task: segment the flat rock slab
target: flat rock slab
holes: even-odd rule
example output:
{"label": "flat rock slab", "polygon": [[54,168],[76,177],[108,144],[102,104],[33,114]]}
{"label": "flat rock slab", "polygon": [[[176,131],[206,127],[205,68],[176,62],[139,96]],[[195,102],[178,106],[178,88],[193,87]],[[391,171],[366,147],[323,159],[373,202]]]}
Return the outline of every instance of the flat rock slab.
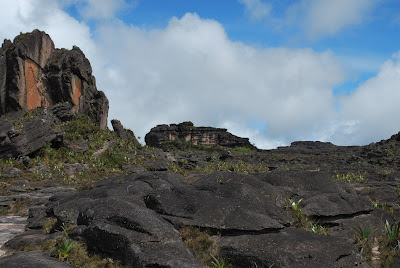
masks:
{"label": "flat rock slab", "polygon": [[268,267],[272,264],[274,268],[294,268],[349,267],[355,267],[361,263],[362,259],[355,246],[351,245],[344,239],[337,237],[319,235],[293,228],[285,228],[279,232],[259,235],[247,235],[223,237],[218,241],[220,248],[220,254],[237,268],[258,267]]}
{"label": "flat rock slab", "polygon": [[[14,216],[0,216],[0,257],[3,256],[6,252],[2,247],[5,243],[17,235],[23,233],[25,230],[25,226],[27,223],[27,219],[26,217]],[[2,266],[0,265],[0,267],[4,267]]]}
{"label": "flat rock slab", "polygon": [[[95,183],[95,188],[70,195],[63,195],[52,198],[46,209],[31,210],[30,223],[43,221],[48,217],[56,217],[59,225],[77,225],[77,235],[84,239],[90,251],[118,260],[135,267],[201,267],[183,242],[178,230],[186,226],[197,227],[221,234],[220,245],[222,254],[232,260],[234,265],[240,267],[252,267],[252,260],[259,266],[275,264],[275,267],[330,267],[351,267],[360,260],[357,248],[349,242],[348,235],[341,237],[342,222],[338,222],[335,235],[323,236],[289,227],[293,220],[274,196],[278,196],[282,199],[290,197],[295,199],[304,198],[302,210],[308,215],[323,218],[329,217],[329,222],[356,217],[369,214],[372,208],[369,202],[344,183],[333,180],[331,173],[302,171],[288,172],[277,171],[256,175],[246,175],[233,172],[217,172],[212,174],[199,176],[190,184],[177,174],[159,171],[157,172],[141,172],[109,178]],[[376,220],[373,216],[369,221]]]}
{"label": "flat rock slab", "polygon": [[62,268],[75,267],[68,264],[60,262],[55,258],[49,257],[48,253],[40,252],[20,252],[13,255],[8,256],[0,259],[0,267],[5,268]]}

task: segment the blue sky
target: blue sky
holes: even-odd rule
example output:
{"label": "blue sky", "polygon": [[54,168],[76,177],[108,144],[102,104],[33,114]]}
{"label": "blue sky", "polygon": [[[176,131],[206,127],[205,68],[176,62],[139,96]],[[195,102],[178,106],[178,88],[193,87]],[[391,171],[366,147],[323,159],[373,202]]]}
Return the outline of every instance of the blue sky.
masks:
{"label": "blue sky", "polygon": [[236,135],[247,137],[260,148],[274,148],[298,140],[315,140],[330,141],[339,145],[360,145],[386,138],[400,131],[400,122],[397,118],[400,109],[400,1],[393,0],[189,0],[0,0],[3,8],[0,12],[0,38],[11,39],[20,32],[27,32],[38,28],[50,34],[57,47],[79,46],[90,60],[97,80],[97,87],[105,92],[110,100],[110,119],[116,118],[142,138],[156,124],[180,122],[190,120],[197,125],[224,127]]}

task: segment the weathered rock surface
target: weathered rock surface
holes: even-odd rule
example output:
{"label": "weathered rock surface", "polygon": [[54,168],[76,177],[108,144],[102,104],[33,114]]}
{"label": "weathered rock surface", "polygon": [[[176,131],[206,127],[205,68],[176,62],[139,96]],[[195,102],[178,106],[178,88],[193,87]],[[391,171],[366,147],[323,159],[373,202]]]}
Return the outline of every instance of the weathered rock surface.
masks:
{"label": "weathered rock surface", "polygon": [[307,267],[311,268],[330,267],[355,267],[362,263],[362,258],[356,248],[343,238],[331,236],[323,236],[293,228],[287,228],[279,232],[257,235],[247,235],[223,237],[219,241],[222,254],[238,267],[270,267],[271,264],[274,267]]}
{"label": "weathered rock surface", "polygon": [[52,40],[47,34],[36,29],[32,33],[21,34],[15,38],[13,42],[5,40],[0,51],[0,115],[13,111],[34,109],[38,107],[46,107],[66,102],[71,106],[71,111],[87,115],[102,128],[107,127],[108,101],[103,92],[97,90],[95,80],[90,63],[81,50],[74,46],[72,50],[62,49],[56,49]]}
{"label": "weathered rock surface", "polygon": [[48,253],[42,252],[19,252],[14,254],[0,259],[0,267],[9,268],[68,268],[75,267],[68,264],[61,262],[59,262],[56,258],[50,257]]}
{"label": "weathered rock surface", "polygon": [[120,138],[127,142],[131,142],[130,141],[137,145],[139,145],[139,143],[136,138],[134,134],[131,130],[125,130],[123,126],[119,120],[114,119],[110,121],[114,130]]}
{"label": "weathered rock surface", "polygon": [[21,233],[23,233],[25,228],[26,222],[26,217],[14,216],[0,216],[0,257],[4,255],[6,252],[2,247],[7,241]]}
{"label": "weathered rock surface", "polygon": [[192,122],[184,122],[179,124],[163,125],[159,125],[151,129],[149,133],[146,134],[145,141],[148,146],[161,147],[165,142],[180,140],[191,143],[195,145],[210,145],[214,146],[216,145],[230,147],[244,147],[255,148],[250,143],[248,138],[240,138],[226,131],[228,129],[207,127],[195,127]]}
{"label": "weathered rock surface", "polygon": [[[94,189],[80,192],[72,195],[60,195],[53,198],[47,207],[38,208],[30,213],[29,221],[32,227],[41,228],[34,222],[40,222],[50,217],[56,217],[58,226],[77,225],[76,231],[72,230],[73,234],[84,239],[90,251],[119,260],[133,267],[201,267],[183,242],[178,230],[185,227],[192,226],[221,235],[216,241],[220,248],[220,256],[231,262],[235,267],[268,266],[273,264],[278,267],[355,267],[363,261],[356,246],[349,242],[355,233],[340,232],[350,219],[352,224],[384,223],[385,217],[371,213],[371,206],[366,205],[366,199],[358,194],[346,184],[332,179],[331,173],[321,172],[294,171],[287,174],[282,171],[247,175],[230,172],[219,172],[208,175],[198,175],[192,183],[185,182],[179,175],[167,172],[137,172],[132,174],[110,178],[97,182]],[[304,213],[319,220],[325,220],[337,227],[331,236],[323,236],[290,227],[293,220],[285,211],[284,199],[290,197],[295,198],[304,198]],[[322,209],[313,209],[322,202]],[[34,235],[32,239],[43,239]],[[18,244],[19,240],[8,244]],[[336,191],[338,198],[333,197]]]}
{"label": "weathered rock surface", "polygon": [[7,114],[0,117],[0,158],[13,158],[30,155],[36,152],[40,149],[47,143],[52,143],[53,146],[58,147],[62,146],[63,136],[58,125],[57,126],[58,120],[50,110],[39,108],[34,110],[26,112],[22,111]]}

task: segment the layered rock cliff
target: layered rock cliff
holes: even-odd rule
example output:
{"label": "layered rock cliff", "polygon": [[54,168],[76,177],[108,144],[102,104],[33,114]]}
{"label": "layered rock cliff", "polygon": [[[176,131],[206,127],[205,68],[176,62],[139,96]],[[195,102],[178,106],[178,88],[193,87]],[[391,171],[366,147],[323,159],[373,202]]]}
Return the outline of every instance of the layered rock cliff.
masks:
{"label": "layered rock cliff", "polygon": [[0,49],[0,115],[13,111],[24,110],[31,110],[40,107],[50,107],[60,103],[68,102],[73,112],[87,115],[102,128],[107,127],[108,105],[108,99],[102,91],[98,91],[90,63],[81,50],[74,46],[72,50],[62,49],[56,49],[50,35],[35,29],[32,33],[21,34],[12,41],[6,39]]}
{"label": "layered rock cliff", "polygon": [[204,127],[195,127],[192,122],[184,122],[179,124],[163,125],[158,125],[152,129],[145,137],[145,141],[148,146],[160,147],[167,142],[181,140],[197,145],[225,146],[226,147],[243,147],[256,148],[252,145],[251,145],[248,138],[244,138],[238,137],[228,132],[227,129],[222,128]]}

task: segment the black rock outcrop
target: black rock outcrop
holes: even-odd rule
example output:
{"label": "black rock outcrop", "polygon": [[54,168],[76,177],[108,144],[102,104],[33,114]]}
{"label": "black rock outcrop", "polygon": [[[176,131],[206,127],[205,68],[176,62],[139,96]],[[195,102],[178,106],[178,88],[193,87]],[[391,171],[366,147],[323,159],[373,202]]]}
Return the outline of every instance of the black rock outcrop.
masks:
{"label": "black rock outcrop", "polygon": [[24,112],[22,111],[7,114],[0,117],[0,158],[14,158],[31,155],[39,150],[48,143],[50,143],[55,147],[60,147],[63,142],[63,135],[59,127],[57,118],[50,110],[43,108],[37,108],[37,109]]}
{"label": "black rock outcrop", "polygon": [[[220,235],[216,242],[220,249],[219,255],[237,267],[267,266],[274,265],[279,267],[356,267],[362,262],[362,258],[356,246],[348,242],[354,237],[354,232],[342,232],[344,226],[356,224],[367,226],[372,223],[384,224],[385,218],[379,213],[370,213],[373,209],[367,199],[359,195],[344,182],[332,180],[332,174],[324,172],[296,171],[288,173],[281,170],[255,175],[247,175],[230,172],[219,172],[198,177],[196,181],[188,183],[176,174],[165,172],[141,172],[107,179],[97,182],[94,189],[52,199],[47,208],[42,207],[43,213],[31,214],[30,222],[41,222],[50,217],[57,218],[57,226],[78,226],[70,232],[84,239],[90,251],[119,260],[123,263],[133,267],[204,267],[198,263],[182,240],[179,230],[186,227],[194,227]],[[323,236],[291,227],[291,223],[294,219],[285,212],[285,199],[291,196],[295,199],[303,198],[304,207],[303,212],[320,223],[331,226],[330,236]],[[358,216],[358,222],[353,221]]]}
{"label": "black rock outcrop", "polygon": [[248,138],[244,138],[238,137],[228,132],[227,129],[222,128],[204,127],[195,127],[192,122],[184,122],[179,124],[161,125],[152,128],[150,132],[146,134],[145,141],[148,146],[156,147],[160,148],[164,144],[168,142],[181,140],[180,141],[188,142],[194,145],[204,145],[232,147],[243,147],[256,148],[250,143]]}
{"label": "black rock outcrop", "polygon": [[48,107],[60,103],[68,102],[71,106],[71,112],[87,115],[102,128],[106,127],[108,112],[108,100],[103,92],[97,90],[95,81],[90,63],[81,50],[74,46],[72,50],[62,49],[56,49],[52,40],[47,34],[35,29],[32,33],[21,34],[15,38],[13,42],[5,40],[0,50],[0,115],[14,111],[34,109],[40,107]]}

